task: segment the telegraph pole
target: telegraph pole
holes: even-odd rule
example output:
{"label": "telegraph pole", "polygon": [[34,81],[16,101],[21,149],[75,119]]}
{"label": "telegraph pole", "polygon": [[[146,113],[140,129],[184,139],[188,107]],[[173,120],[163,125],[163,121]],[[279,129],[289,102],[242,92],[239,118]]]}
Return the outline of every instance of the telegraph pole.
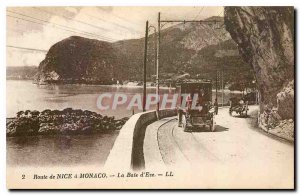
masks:
{"label": "telegraph pole", "polygon": [[[158,74],[159,70],[160,50],[160,36],[161,24],[170,23],[209,23],[217,23],[222,21],[212,20],[208,20],[210,21],[204,20],[161,20],[161,15],[159,11],[158,16],[158,28],[157,45],[157,63],[156,74],[157,90],[156,89],[157,97],[158,99],[159,95],[159,78]],[[216,99],[217,97],[217,85],[218,87],[217,80],[217,73],[216,76]],[[159,110],[159,102],[158,100],[157,106],[157,110]]]}
{"label": "telegraph pole", "polygon": [[156,74],[157,64],[157,44],[158,46],[157,41],[157,32],[155,27],[153,26],[152,26],[154,29],[154,46],[155,44],[154,48],[155,46],[154,51],[154,57],[155,55],[154,64],[154,74]]}
{"label": "telegraph pole", "polygon": [[223,80],[221,80],[222,84],[221,83],[222,86],[222,108],[224,105],[224,65],[222,65],[221,79]]}
{"label": "telegraph pole", "polygon": [[216,95],[215,100],[216,98],[216,102],[218,102],[218,93],[217,95],[218,89],[217,91],[218,85],[218,71],[216,71],[216,83],[215,87],[216,87],[215,91]]}
{"label": "telegraph pole", "polygon": [[154,67],[153,71],[154,69],[153,73],[156,75],[157,58],[157,31],[155,26],[151,25],[150,26],[149,24],[148,29],[150,33],[150,29],[153,28],[154,32],[154,39],[153,37],[154,41]]}
{"label": "telegraph pole", "polygon": [[159,111],[159,68],[160,52],[159,54],[160,50],[160,30],[161,26],[160,23],[161,25],[160,16],[160,11],[158,14],[158,34],[157,39],[156,58],[157,62],[156,60],[156,82],[157,86],[156,90],[157,106],[157,111]]}
{"label": "telegraph pole", "polygon": [[143,70],[144,73],[143,77],[144,75],[143,82],[143,112],[145,111],[146,101],[146,76],[147,60],[147,53],[148,37],[148,21],[146,21],[146,26],[145,37],[145,41],[144,56],[144,63]]}

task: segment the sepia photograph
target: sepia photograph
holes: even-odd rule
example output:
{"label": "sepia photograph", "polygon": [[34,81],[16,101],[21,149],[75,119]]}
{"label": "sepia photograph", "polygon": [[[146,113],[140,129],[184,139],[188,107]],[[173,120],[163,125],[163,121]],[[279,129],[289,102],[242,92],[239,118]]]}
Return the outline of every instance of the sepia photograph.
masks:
{"label": "sepia photograph", "polygon": [[6,184],[8,189],[288,189],[295,190],[295,138],[295,8],[290,6],[7,6],[6,11]]}

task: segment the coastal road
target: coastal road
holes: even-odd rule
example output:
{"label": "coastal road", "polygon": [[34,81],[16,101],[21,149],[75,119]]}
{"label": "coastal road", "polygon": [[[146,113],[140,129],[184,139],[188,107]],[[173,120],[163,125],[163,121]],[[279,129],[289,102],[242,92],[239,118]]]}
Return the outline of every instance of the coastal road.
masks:
{"label": "coastal road", "polygon": [[[242,187],[247,187],[246,182],[251,187],[251,182],[258,182],[262,186],[271,185],[268,187],[275,187],[274,184],[278,187],[282,186],[283,188],[293,183],[294,160],[294,147],[291,143],[272,137],[258,129],[255,125],[255,115],[247,118],[242,118],[236,115],[230,116],[228,113],[228,108],[219,109],[219,113],[216,117],[216,128],[215,132],[211,132],[207,129],[202,129],[192,132],[184,132],[182,128],[178,127],[176,117],[169,118],[158,121],[148,126],[145,135],[144,149],[145,167],[151,169],[158,166],[163,167],[171,167],[180,170],[185,169],[195,173],[205,172],[208,174],[199,174],[206,178],[209,173],[208,179],[225,178],[229,187],[234,182],[236,186],[240,182]],[[249,113],[254,113],[259,107],[253,106],[249,109]],[[224,180],[221,185],[225,185]],[[216,181],[211,182],[216,184]]]}

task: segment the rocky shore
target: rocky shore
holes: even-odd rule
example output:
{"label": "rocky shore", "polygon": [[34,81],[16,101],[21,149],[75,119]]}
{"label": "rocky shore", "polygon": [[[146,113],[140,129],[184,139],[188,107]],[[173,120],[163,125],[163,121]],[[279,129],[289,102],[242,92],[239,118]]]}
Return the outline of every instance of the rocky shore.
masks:
{"label": "rocky shore", "polygon": [[113,131],[121,129],[122,127],[129,118],[116,119],[113,117],[103,116],[100,114],[86,110],[67,108],[63,110],[51,110],[47,109],[41,112],[37,111],[32,111],[28,110],[24,111],[18,111],[16,118],[8,118],[6,122],[6,133],[8,137],[19,136],[45,135],[64,134],[62,135],[81,134],[106,133]]}

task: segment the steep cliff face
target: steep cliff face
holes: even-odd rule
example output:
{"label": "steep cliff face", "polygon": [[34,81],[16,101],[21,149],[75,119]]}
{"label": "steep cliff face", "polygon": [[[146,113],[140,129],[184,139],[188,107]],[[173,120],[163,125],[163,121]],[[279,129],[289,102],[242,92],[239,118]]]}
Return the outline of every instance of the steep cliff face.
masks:
{"label": "steep cliff face", "polygon": [[293,7],[225,7],[225,23],[226,29],[231,35],[234,41],[238,44],[240,53],[247,64],[251,65],[255,72],[259,90],[261,95],[261,113],[268,107],[274,107],[278,108],[278,113],[281,119],[294,118],[294,70],[295,66],[294,57],[294,11]]}

